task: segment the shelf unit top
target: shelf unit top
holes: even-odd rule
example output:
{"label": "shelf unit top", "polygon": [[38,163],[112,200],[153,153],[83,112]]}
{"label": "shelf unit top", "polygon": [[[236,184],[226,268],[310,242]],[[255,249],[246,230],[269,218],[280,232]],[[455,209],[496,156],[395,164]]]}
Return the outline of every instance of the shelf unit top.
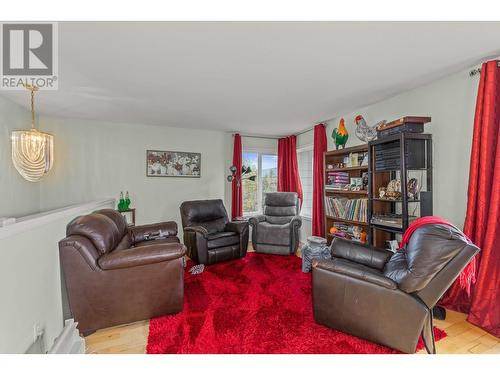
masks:
{"label": "shelf unit top", "polygon": [[360,152],[367,152],[368,150],[368,144],[364,144],[362,145],[354,146],[343,149],[333,150],[325,152],[325,157],[332,156],[337,156],[351,153]]}

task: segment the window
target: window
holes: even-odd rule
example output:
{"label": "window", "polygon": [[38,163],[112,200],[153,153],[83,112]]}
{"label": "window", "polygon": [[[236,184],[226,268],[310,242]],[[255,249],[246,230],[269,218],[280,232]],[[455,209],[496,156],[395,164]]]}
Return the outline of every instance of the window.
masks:
{"label": "window", "polygon": [[303,201],[301,211],[301,216],[309,218],[312,218],[312,209],[313,175],[313,151],[311,147],[308,147],[303,149],[297,150],[297,156],[299,171],[299,173],[303,191]]}
{"label": "window", "polygon": [[243,215],[250,216],[261,212],[264,194],[268,192],[273,192],[277,191],[277,157],[275,154],[254,152],[248,152],[244,151],[242,154],[243,164],[242,186],[243,190]]}

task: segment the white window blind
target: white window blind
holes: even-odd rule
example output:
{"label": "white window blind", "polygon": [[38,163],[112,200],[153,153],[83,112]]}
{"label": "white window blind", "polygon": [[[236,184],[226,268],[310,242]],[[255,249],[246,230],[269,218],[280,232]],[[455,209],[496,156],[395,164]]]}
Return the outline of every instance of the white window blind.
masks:
{"label": "white window blind", "polygon": [[301,216],[312,218],[312,207],[313,175],[313,149],[305,149],[303,150],[298,150],[297,155],[298,164],[300,177],[303,191],[303,200],[301,212]]}

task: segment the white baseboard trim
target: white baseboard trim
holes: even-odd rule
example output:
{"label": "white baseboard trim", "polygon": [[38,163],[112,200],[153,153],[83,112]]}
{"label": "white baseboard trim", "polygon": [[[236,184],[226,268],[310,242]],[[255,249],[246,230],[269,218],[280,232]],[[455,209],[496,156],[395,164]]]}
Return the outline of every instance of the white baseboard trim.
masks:
{"label": "white baseboard trim", "polygon": [[85,341],[79,334],[77,327],[78,323],[77,323],[72,319],[67,319],[65,323],[63,330],[60,335],[56,338],[52,347],[48,352],[48,354],[85,354]]}

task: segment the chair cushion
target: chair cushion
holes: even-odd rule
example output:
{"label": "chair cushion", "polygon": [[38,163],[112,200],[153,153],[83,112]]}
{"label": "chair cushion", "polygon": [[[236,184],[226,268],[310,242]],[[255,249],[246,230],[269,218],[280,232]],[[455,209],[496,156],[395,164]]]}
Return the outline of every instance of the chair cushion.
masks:
{"label": "chair cushion", "polygon": [[116,248],[122,239],[118,229],[114,221],[105,215],[95,213],[78,217],[69,223],[67,227],[67,236],[76,235],[80,235],[88,238],[99,252],[99,253],[104,254]]}
{"label": "chair cushion", "polygon": [[278,225],[280,224],[273,224],[266,222],[262,222],[258,224],[256,234],[257,243],[262,244],[281,245],[285,246],[289,246],[291,237],[290,232],[290,225],[288,224]]}
{"label": "chair cushion", "polygon": [[235,232],[217,232],[219,233],[208,234],[208,241],[207,245],[208,249],[212,249],[234,245],[239,243],[239,235]]}
{"label": "chair cushion", "polygon": [[436,275],[440,271],[446,266],[446,264],[465,248],[469,246],[469,243],[462,232],[457,229],[450,226],[438,224],[421,226],[413,233],[406,248],[400,250],[395,254],[391,258],[386,264],[383,272],[385,276],[395,281],[398,285],[400,289],[408,293],[412,293],[422,290]]}
{"label": "chair cushion", "polygon": [[182,203],[180,209],[183,227],[187,227],[202,226],[210,233],[222,232],[229,220],[224,206],[222,200],[218,199],[213,200],[203,200],[187,201]]}
{"label": "chair cushion", "polygon": [[208,264],[213,264],[230,260],[240,258],[240,249],[239,245],[232,245],[230,246],[213,249],[208,250]]}
{"label": "chair cushion", "polygon": [[268,193],[265,195],[263,213],[266,217],[266,221],[272,224],[285,224],[290,222],[294,216],[298,215],[300,208],[298,194],[291,192],[277,192],[273,193]]}
{"label": "chair cushion", "polygon": [[271,206],[297,206],[299,199],[297,193],[293,192],[273,192],[271,193],[266,193],[264,200],[264,205]]}
{"label": "chair cushion", "polygon": [[126,221],[124,217],[121,213],[116,210],[112,209],[102,209],[100,210],[95,211],[92,213],[101,214],[105,216],[106,216],[112,220],[115,224],[116,225],[121,236],[125,236],[128,232],[128,226]]}
{"label": "chair cushion", "polygon": [[125,234],[121,240],[117,245],[113,251],[122,250],[130,248],[133,246],[132,241],[132,240],[129,234],[127,234],[129,233]]}
{"label": "chair cushion", "polygon": [[333,272],[351,277],[360,280],[372,283],[390,289],[397,289],[397,284],[389,278],[384,276],[381,271],[375,269],[364,265],[347,260],[338,258],[334,258],[330,260],[322,260],[317,263],[317,267]]}

